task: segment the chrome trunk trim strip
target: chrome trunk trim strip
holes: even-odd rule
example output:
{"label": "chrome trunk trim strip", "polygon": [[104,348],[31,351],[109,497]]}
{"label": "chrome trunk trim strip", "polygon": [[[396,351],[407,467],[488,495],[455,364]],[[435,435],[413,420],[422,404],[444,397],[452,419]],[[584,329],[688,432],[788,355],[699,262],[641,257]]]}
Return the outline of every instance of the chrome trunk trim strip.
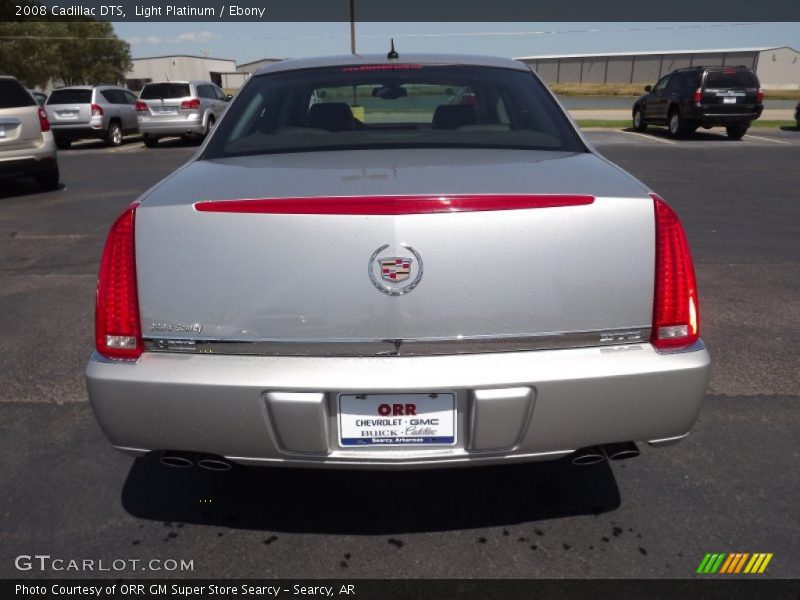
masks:
{"label": "chrome trunk trim strip", "polygon": [[588,347],[601,347],[643,343],[650,339],[650,327],[628,328],[628,329],[522,335],[410,339],[363,340],[356,339],[342,340],[292,340],[228,341],[189,339],[145,339],[145,351],[160,352],[225,355],[345,357],[415,356],[510,352]]}

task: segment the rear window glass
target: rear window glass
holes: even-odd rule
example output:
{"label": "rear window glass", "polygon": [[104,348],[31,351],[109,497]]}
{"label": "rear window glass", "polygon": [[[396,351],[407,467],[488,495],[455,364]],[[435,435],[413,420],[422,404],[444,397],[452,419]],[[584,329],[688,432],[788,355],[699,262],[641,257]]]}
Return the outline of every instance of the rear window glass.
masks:
{"label": "rear window glass", "polygon": [[191,95],[189,84],[165,83],[147,84],[142,90],[140,94],[140,99],[174,99],[187,97]]}
{"label": "rear window glass", "polygon": [[709,71],[706,76],[705,88],[757,88],[758,84],[754,74],[750,71]]}
{"label": "rear window glass", "polygon": [[63,104],[90,104],[92,99],[92,90],[74,89],[68,89],[64,90],[54,90],[50,95],[47,102],[48,105]]}
{"label": "rear window glass", "polygon": [[28,92],[16,80],[8,79],[0,79],[0,108],[10,108],[35,105],[36,103]]}
{"label": "rear window glass", "polygon": [[444,66],[398,65],[379,64],[313,69],[264,75],[252,79],[240,92],[204,153],[205,158],[285,152],[378,148],[441,147],[532,149],[581,152],[585,149],[571,125],[539,81],[529,72],[510,69],[451,65]]}

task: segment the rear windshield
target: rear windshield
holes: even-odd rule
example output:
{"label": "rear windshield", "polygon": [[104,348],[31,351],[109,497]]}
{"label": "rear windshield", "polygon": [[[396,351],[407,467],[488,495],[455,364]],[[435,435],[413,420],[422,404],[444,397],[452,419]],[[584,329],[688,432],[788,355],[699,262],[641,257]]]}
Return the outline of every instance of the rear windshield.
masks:
{"label": "rear windshield", "polygon": [[140,99],[174,99],[187,97],[191,95],[189,84],[167,83],[157,83],[155,84],[147,84],[142,90],[140,94]]}
{"label": "rear windshield", "polygon": [[706,76],[705,88],[757,88],[758,84],[754,74],[750,71],[732,71],[721,70],[719,71],[709,71]]}
{"label": "rear windshield", "polygon": [[16,80],[10,79],[0,79],[0,109],[8,108],[12,108],[35,105],[36,103],[28,92]]}
{"label": "rear windshield", "polygon": [[48,105],[66,104],[90,104],[92,100],[92,90],[76,89],[67,89],[63,90],[56,90],[51,93],[47,102]]}
{"label": "rear windshield", "polygon": [[252,79],[239,93],[206,149],[204,158],[287,152],[379,148],[432,147],[530,149],[581,152],[586,150],[576,133],[551,96],[530,72],[499,68],[460,66],[385,65],[381,64],[312,69],[264,75]]}

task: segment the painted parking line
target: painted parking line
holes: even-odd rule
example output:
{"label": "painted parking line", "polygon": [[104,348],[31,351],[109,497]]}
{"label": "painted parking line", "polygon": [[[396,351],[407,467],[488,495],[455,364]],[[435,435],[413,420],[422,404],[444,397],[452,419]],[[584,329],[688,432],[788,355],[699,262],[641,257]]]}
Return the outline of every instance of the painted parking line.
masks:
{"label": "painted parking line", "polygon": [[109,152],[117,153],[126,152],[130,152],[140,150],[145,147],[143,143],[139,142],[135,142],[133,143],[129,143],[125,145],[114,148],[109,150]]}
{"label": "painted parking line", "polygon": [[646,139],[663,143],[673,145],[677,142],[667,140],[662,138],[648,135],[636,132],[629,131],[623,130],[617,130],[622,133],[638,136]]}
{"label": "painted parking line", "polygon": [[790,145],[794,145],[790,142],[784,141],[771,138],[756,136],[747,133],[744,137],[751,139],[766,141],[775,143],[779,144]]}

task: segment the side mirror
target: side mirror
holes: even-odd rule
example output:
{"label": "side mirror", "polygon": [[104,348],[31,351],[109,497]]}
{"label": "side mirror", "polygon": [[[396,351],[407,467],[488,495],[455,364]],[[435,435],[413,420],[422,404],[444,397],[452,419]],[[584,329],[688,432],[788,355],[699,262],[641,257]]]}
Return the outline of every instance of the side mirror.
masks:
{"label": "side mirror", "polygon": [[652,86],[651,85],[648,85],[644,86],[644,91],[646,92],[650,92],[652,90]]}

